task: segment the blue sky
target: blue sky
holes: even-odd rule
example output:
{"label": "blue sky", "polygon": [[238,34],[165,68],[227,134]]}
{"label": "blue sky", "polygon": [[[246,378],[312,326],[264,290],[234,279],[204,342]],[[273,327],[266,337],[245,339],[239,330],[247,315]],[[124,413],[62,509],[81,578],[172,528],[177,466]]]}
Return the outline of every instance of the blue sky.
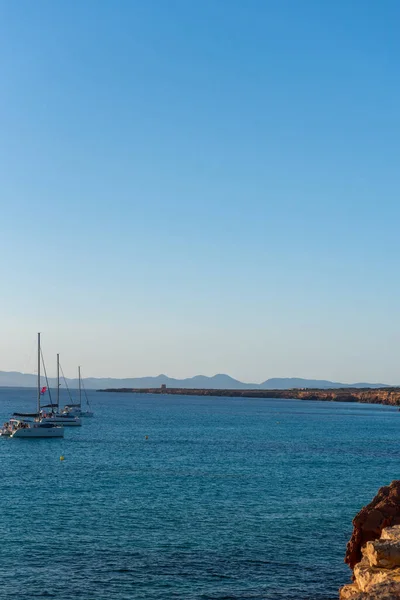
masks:
{"label": "blue sky", "polygon": [[68,372],[80,363],[88,376],[137,376],[164,373],[176,377],[223,372],[256,383],[272,376],[320,377],[346,381],[400,382],[399,268],[399,161],[400,155],[398,2],[261,0],[126,0],[112,1],[0,0],[1,135],[0,152],[0,260],[2,280],[0,370],[34,370],[34,362],[25,358],[40,329],[48,361],[59,351]]}

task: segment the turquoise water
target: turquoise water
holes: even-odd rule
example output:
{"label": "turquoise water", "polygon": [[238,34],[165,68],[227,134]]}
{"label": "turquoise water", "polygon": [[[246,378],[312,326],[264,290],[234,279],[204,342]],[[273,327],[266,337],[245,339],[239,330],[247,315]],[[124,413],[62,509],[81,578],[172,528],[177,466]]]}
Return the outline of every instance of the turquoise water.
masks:
{"label": "turquoise water", "polygon": [[[54,598],[64,600],[74,597],[84,600],[170,599],[195,600],[322,600],[337,599],[337,588],[349,579],[349,571],[343,562],[346,541],[350,536],[352,518],[362,505],[370,501],[380,486],[400,477],[400,411],[380,406],[273,400],[108,394],[89,392],[96,417],[85,421],[83,427],[66,429],[64,440],[0,439],[2,486],[0,497],[1,538],[0,553],[0,597],[10,599]],[[3,422],[12,410],[34,410],[34,390],[0,389],[0,409]]]}

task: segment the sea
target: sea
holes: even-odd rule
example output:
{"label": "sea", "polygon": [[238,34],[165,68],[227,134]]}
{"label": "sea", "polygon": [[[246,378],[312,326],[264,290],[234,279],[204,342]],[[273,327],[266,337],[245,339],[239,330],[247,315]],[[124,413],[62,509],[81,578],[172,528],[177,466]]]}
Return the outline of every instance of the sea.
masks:
{"label": "sea", "polygon": [[[107,393],[88,392],[95,417],[85,419],[81,428],[66,428],[64,439],[0,439],[1,491],[0,598],[24,600],[40,598],[96,600],[337,600],[339,587],[350,581],[350,571],[343,561],[355,514],[373,498],[379,488],[400,477],[400,413],[396,408],[377,405],[286,400]],[[0,392],[0,417],[5,421],[14,410],[35,411],[35,390],[2,388]]]}

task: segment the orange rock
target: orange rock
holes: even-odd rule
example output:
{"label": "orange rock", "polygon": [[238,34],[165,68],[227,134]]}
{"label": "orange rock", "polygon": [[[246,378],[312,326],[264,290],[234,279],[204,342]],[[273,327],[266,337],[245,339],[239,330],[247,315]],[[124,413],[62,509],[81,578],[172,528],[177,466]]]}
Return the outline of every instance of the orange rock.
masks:
{"label": "orange rock", "polygon": [[345,560],[352,570],[362,557],[361,548],[368,542],[380,538],[383,529],[391,526],[400,524],[400,480],[395,480],[388,486],[382,487],[370,504],[363,508],[353,520],[353,532],[350,540],[347,545]]}

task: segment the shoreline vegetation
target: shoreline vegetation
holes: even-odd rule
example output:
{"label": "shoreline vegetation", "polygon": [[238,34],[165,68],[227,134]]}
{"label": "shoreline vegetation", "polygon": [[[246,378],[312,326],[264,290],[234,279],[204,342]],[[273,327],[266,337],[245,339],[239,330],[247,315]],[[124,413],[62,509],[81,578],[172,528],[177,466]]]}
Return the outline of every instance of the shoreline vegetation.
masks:
{"label": "shoreline vegetation", "polygon": [[157,388],[110,388],[96,390],[99,392],[107,392],[168,395],[205,396],[228,397],[255,398],[286,399],[293,399],[323,401],[364,403],[379,404],[395,406],[400,406],[400,387],[386,388],[352,388],[318,389],[305,388],[270,390],[248,389],[244,390],[224,389],[200,389],[178,388],[169,388],[165,386]]}

